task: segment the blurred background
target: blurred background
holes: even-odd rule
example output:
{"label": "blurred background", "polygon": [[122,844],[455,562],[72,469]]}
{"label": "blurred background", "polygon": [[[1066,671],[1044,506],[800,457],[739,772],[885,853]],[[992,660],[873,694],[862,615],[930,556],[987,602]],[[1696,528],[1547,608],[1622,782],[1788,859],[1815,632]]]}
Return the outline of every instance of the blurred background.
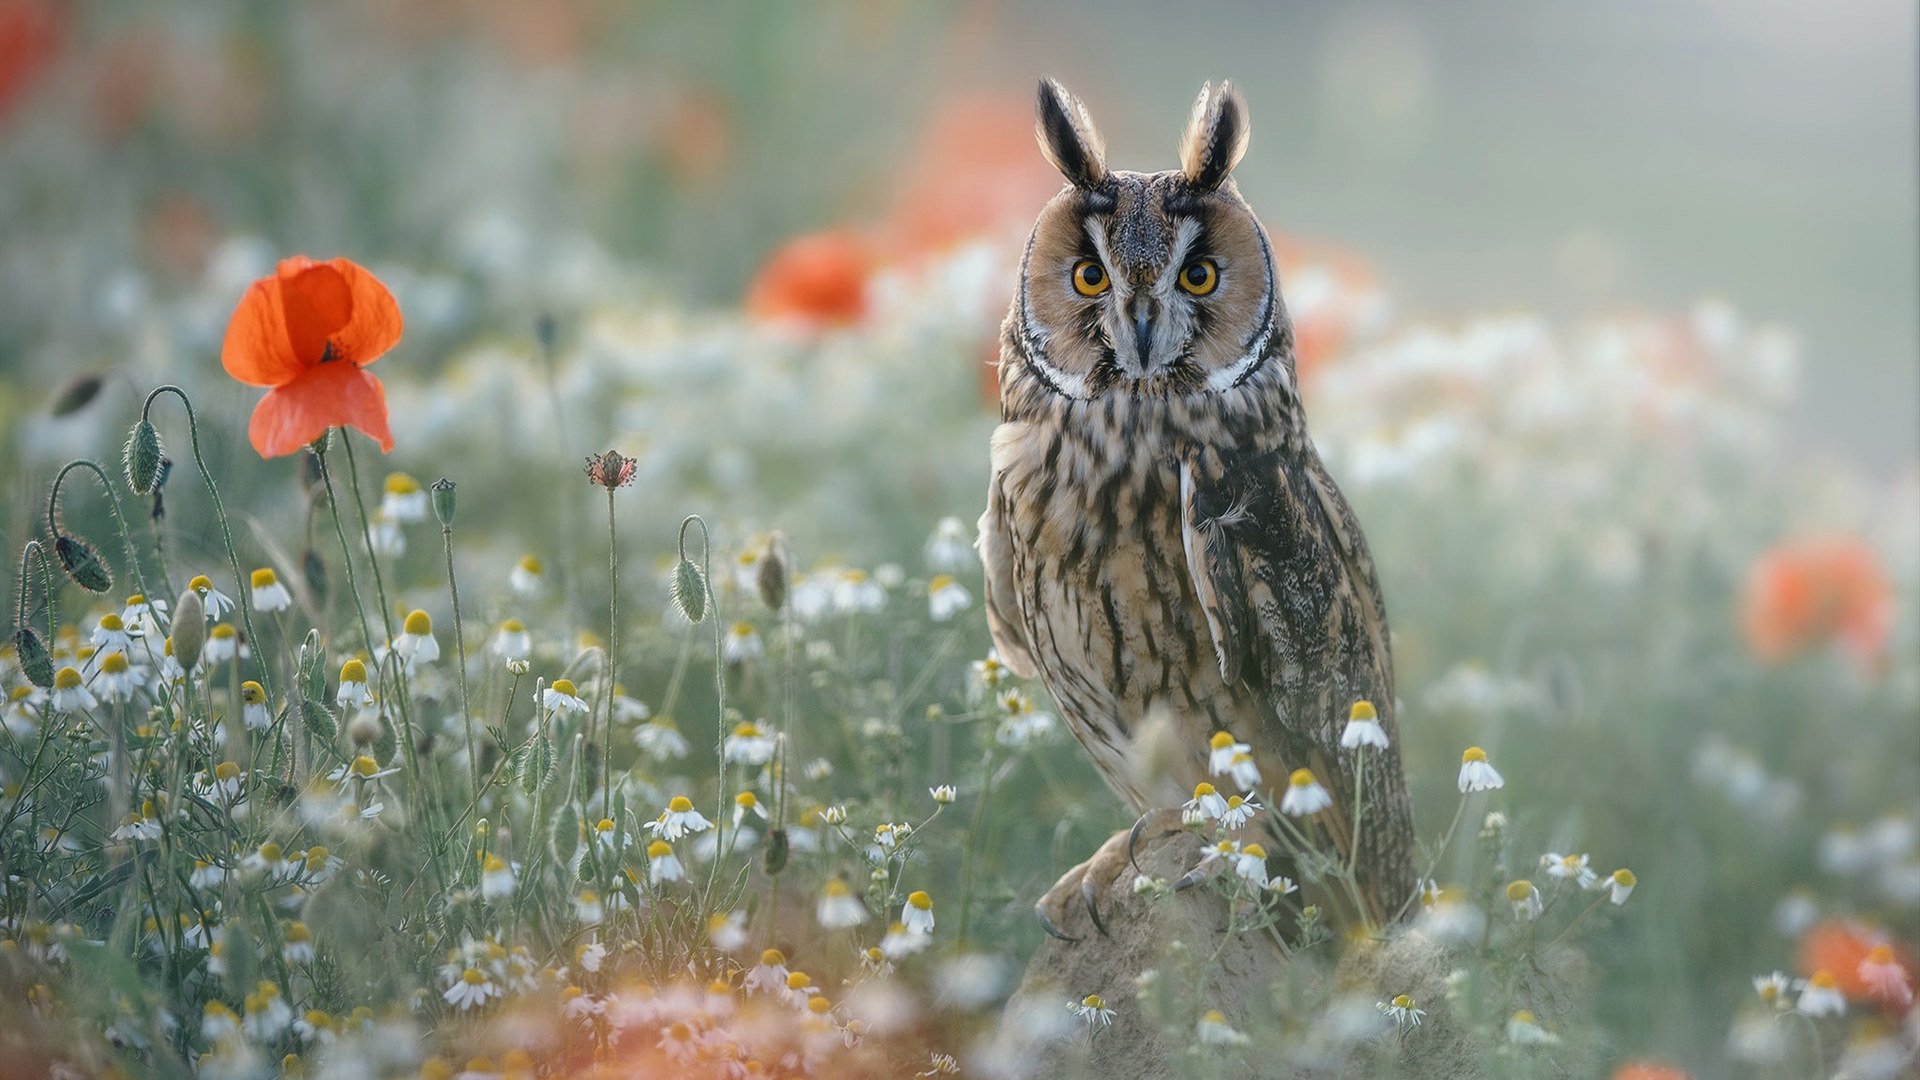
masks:
{"label": "blurred background", "polygon": [[[1256,131],[1238,182],[1271,227],[1295,238],[1333,242],[1387,283],[1401,310],[1442,318],[1462,309],[1509,305],[1550,313],[1679,309],[1709,295],[1800,333],[1807,375],[1792,427],[1805,449],[1884,471],[1910,460],[1916,444],[1915,5],[1897,0],[1669,0],[1602,4],[1240,3],[1186,6],[1176,15],[1143,0],[1024,3],[673,4],[572,0],[370,0],[312,5],[210,1],[185,4],[0,0],[0,410],[17,416],[76,372],[211,361],[228,300],[209,287],[197,355],[173,355],[181,338],[139,332],[139,314],[217,281],[232,297],[254,271],[225,241],[468,275],[515,268],[524,293],[595,275],[602,259],[644,264],[653,288],[702,306],[738,301],[775,248],[794,234],[852,222],[863,230],[862,258],[900,263],[990,223],[1020,227],[1055,184],[1032,151],[1027,110],[1035,74],[1057,74],[1091,105],[1120,167],[1164,168],[1199,82],[1229,76],[1246,87]],[[434,280],[396,282],[413,324],[448,330],[409,340],[408,367],[436,362],[435,345],[518,316]]]}

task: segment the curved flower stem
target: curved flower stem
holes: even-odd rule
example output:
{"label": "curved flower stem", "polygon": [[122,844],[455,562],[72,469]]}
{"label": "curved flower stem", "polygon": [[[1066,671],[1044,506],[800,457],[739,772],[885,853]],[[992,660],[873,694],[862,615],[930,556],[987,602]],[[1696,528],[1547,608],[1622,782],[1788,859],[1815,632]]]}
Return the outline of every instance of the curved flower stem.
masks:
{"label": "curved flower stem", "polygon": [[1463,818],[1470,792],[1462,795],[1451,821],[1434,851],[1426,869],[1416,881],[1416,887],[1412,894],[1406,899],[1390,921],[1397,922],[1404,917],[1418,899],[1424,882],[1430,879],[1449,846],[1457,829]]}
{"label": "curved flower stem", "polygon": [[53,642],[56,633],[55,592],[55,577],[43,546],[38,539],[29,539],[23,547],[20,563],[19,578],[19,588],[16,606],[16,627],[26,627],[30,610],[27,598],[29,586],[28,567],[30,557],[38,560],[42,574],[42,592],[47,610],[48,642]]}
{"label": "curved flower stem", "polygon": [[[191,400],[181,387],[169,384],[158,387],[148,394],[141,411],[141,420],[149,420],[152,407],[161,395],[170,393],[179,398],[187,414],[191,449],[196,465],[210,496],[236,586],[235,596],[247,639],[251,642],[257,642],[250,614],[250,578],[242,574],[227,515],[214,479],[204,459],[198,436],[197,421]],[[270,665],[261,662],[262,684],[270,701],[277,699]]]}
{"label": "curved flower stem", "polygon": [[141,592],[145,595],[147,588],[142,567],[111,482],[100,466],[88,459],[76,459],[65,464],[56,475],[50,487],[47,510],[47,521],[50,534],[57,537],[62,534],[58,521],[58,513],[60,488],[66,476],[75,469],[84,469],[93,473],[107,493],[109,504],[126,551],[130,570]]}
{"label": "curved flower stem", "polygon": [[[717,608],[717,600],[711,577],[711,537],[705,521],[698,515],[689,515],[681,522],[678,538],[678,556],[685,561],[689,528],[697,524],[700,530],[702,545],[702,587],[706,594],[706,616],[714,626],[714,659],[716,703],[716,772],[717,776],[715,830],[724,830],[727,804],[725,742],[726,735],[725,676],[721,622]],[[710,863],[707,887],[703,895],[702,924],[709,913],[704,906],[710,902],[720,860],[716,858]],[[722,837],[716,835],[716,851],[720,850]]]}
{"label": "curved flower stem", "polygon": [[609,486],[606,490],[609,578],[609,631],[606,658],[606,680],[602,695],[606,700],[606,710],[603,729],[600,733],[602,745],[602,786],[603,810],[610,815],[612,808],[611,769],[611,751],[613,735],[613,712],[617,692],[618,606],[617,551],[615,524],[615,488]]}
{"label": "curved flower stem", "polygon": [[442,529],[448,581],[453,611],[456,645],[456,668],[461,692],[462,716],[471,783],[477,799],[481,779],[479,773],[477,751],[469,686],[467,678],[463,623],[454,564],[451,524],[444,524]]}

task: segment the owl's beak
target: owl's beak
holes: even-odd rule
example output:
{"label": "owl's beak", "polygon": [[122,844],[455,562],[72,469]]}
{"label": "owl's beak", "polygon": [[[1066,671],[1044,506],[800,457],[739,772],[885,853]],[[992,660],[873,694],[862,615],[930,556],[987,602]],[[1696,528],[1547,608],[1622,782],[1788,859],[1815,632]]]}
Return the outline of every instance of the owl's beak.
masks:
{"label": "owl's beak", "polygon": [[1132,309],[1137,362],[1142,376],[1151,373],[1153,366],[1150,360],[1150,352],[1153,335],[1153,313],[1151,301],[1142,298]]}

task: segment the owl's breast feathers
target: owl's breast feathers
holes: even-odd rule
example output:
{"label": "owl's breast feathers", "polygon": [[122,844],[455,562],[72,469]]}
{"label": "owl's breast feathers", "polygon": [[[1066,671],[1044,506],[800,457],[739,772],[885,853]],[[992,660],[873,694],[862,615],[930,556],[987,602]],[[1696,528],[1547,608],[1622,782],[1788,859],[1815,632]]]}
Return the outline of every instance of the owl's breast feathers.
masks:
{"label": "owl's breast feathers", "polygon": [[[1142,810],[1205,778],[1207,737],[1222,728],[1251,746],[1267,787],[1277,796],[1292,769],[1310,768],[1337,798],[1322,820],[1328,842],[1346,856],[1356,760],[1338,744],[1349,705],[1361,697],[1373,702],[1395,745],[1367,760],[1367,802],[1356,868],[1374,923],[1392,914],[1412,891],[1410,808],[1399,761],[1388,628],[1378,582],[1359,525],[1318,458],[1291,402],[1214,395],[1161,397],[1111,394],[1091,401],[1051,398],[1037,408],[1014,410],[993,435],[989,503],[979,525],[990,627],[1001,656],[1015,672],[1043,679],[1067,722],[1111,784]],[[1170,709],[1180,753],[1177,775],[1145,780],[1135,741],[1151,708]]]}

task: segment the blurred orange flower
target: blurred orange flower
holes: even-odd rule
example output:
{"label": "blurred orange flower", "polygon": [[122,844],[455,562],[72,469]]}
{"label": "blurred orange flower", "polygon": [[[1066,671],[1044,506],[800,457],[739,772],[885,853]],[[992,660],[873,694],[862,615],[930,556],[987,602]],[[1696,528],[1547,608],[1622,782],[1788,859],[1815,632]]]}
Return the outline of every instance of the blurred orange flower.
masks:
{"label": "blurred orange flower", "polygon": [[[1910,975],[1916,970],[1913,957],[1890,942],[1886,936],[1858,923],[1841,920],[1829,920],[1817,924],[1806,931],[1799,942],[1796,961],[1802,975],[1810,977],[1813,973],[1824,970],[1832,974],[1842,992],[1851,1000],[1861,1002],[1876,1001],[1892,1007],[1900,1003],[1890,1001],[1888,995],[1877,991],[1862,968],[1869,956],[1897,964]],[[1888,952],[1876,955],[1875,949],[1888,946]]]}
{"label": "blurred orange flower", "polygon": [[858,321],[867,310],[867,283],[875,264],[869,244],[859,233],[849,229],[833,229],[802,235],[786,242],[769,257],[749,287],[746,303],[749,312],[758,317],[817,326],[844,326]]}
{"label": "blurred orange flower", "polygon": [[1748,645],[1757,657],[1769,663],[1779,663],[1821,643],[1838,642],[1870,668],[1884,660],[1892,616],[1892,591],[1878,556],[1861,540],[1841,535],[1784,543],[1760,555],[1749,569],[1741,622]]}
{"label": "blurred orange flower", "polygon": [[65,6],[48,0],[0,0],[0,118],[6,117],[40,78],[50,70],[60,51],[66,37],[70,15]]}
{"label": "blurred orange flower", "polygon": [[1661,1063],[1649,1061],[1638,1061],[1624,1064],[1612,1074],[1612,1080],[1690,1080],[1689,1074],[1678,1068]]}
{"label": "blurred orange flower", "polygon": [[363,370],[398,342],[404,325],[392,293],[371,273],[344,257],[320,263],[299,255],[280,262],[275,273],[250,285],[227,327],[221,362],[231,376],[246,384],[271,388],[252,413],[248,434],[256,451],[268,458],[294,453],[338,424],[358,428],[390,452],[393,445],[384,390],[379,380]]}

